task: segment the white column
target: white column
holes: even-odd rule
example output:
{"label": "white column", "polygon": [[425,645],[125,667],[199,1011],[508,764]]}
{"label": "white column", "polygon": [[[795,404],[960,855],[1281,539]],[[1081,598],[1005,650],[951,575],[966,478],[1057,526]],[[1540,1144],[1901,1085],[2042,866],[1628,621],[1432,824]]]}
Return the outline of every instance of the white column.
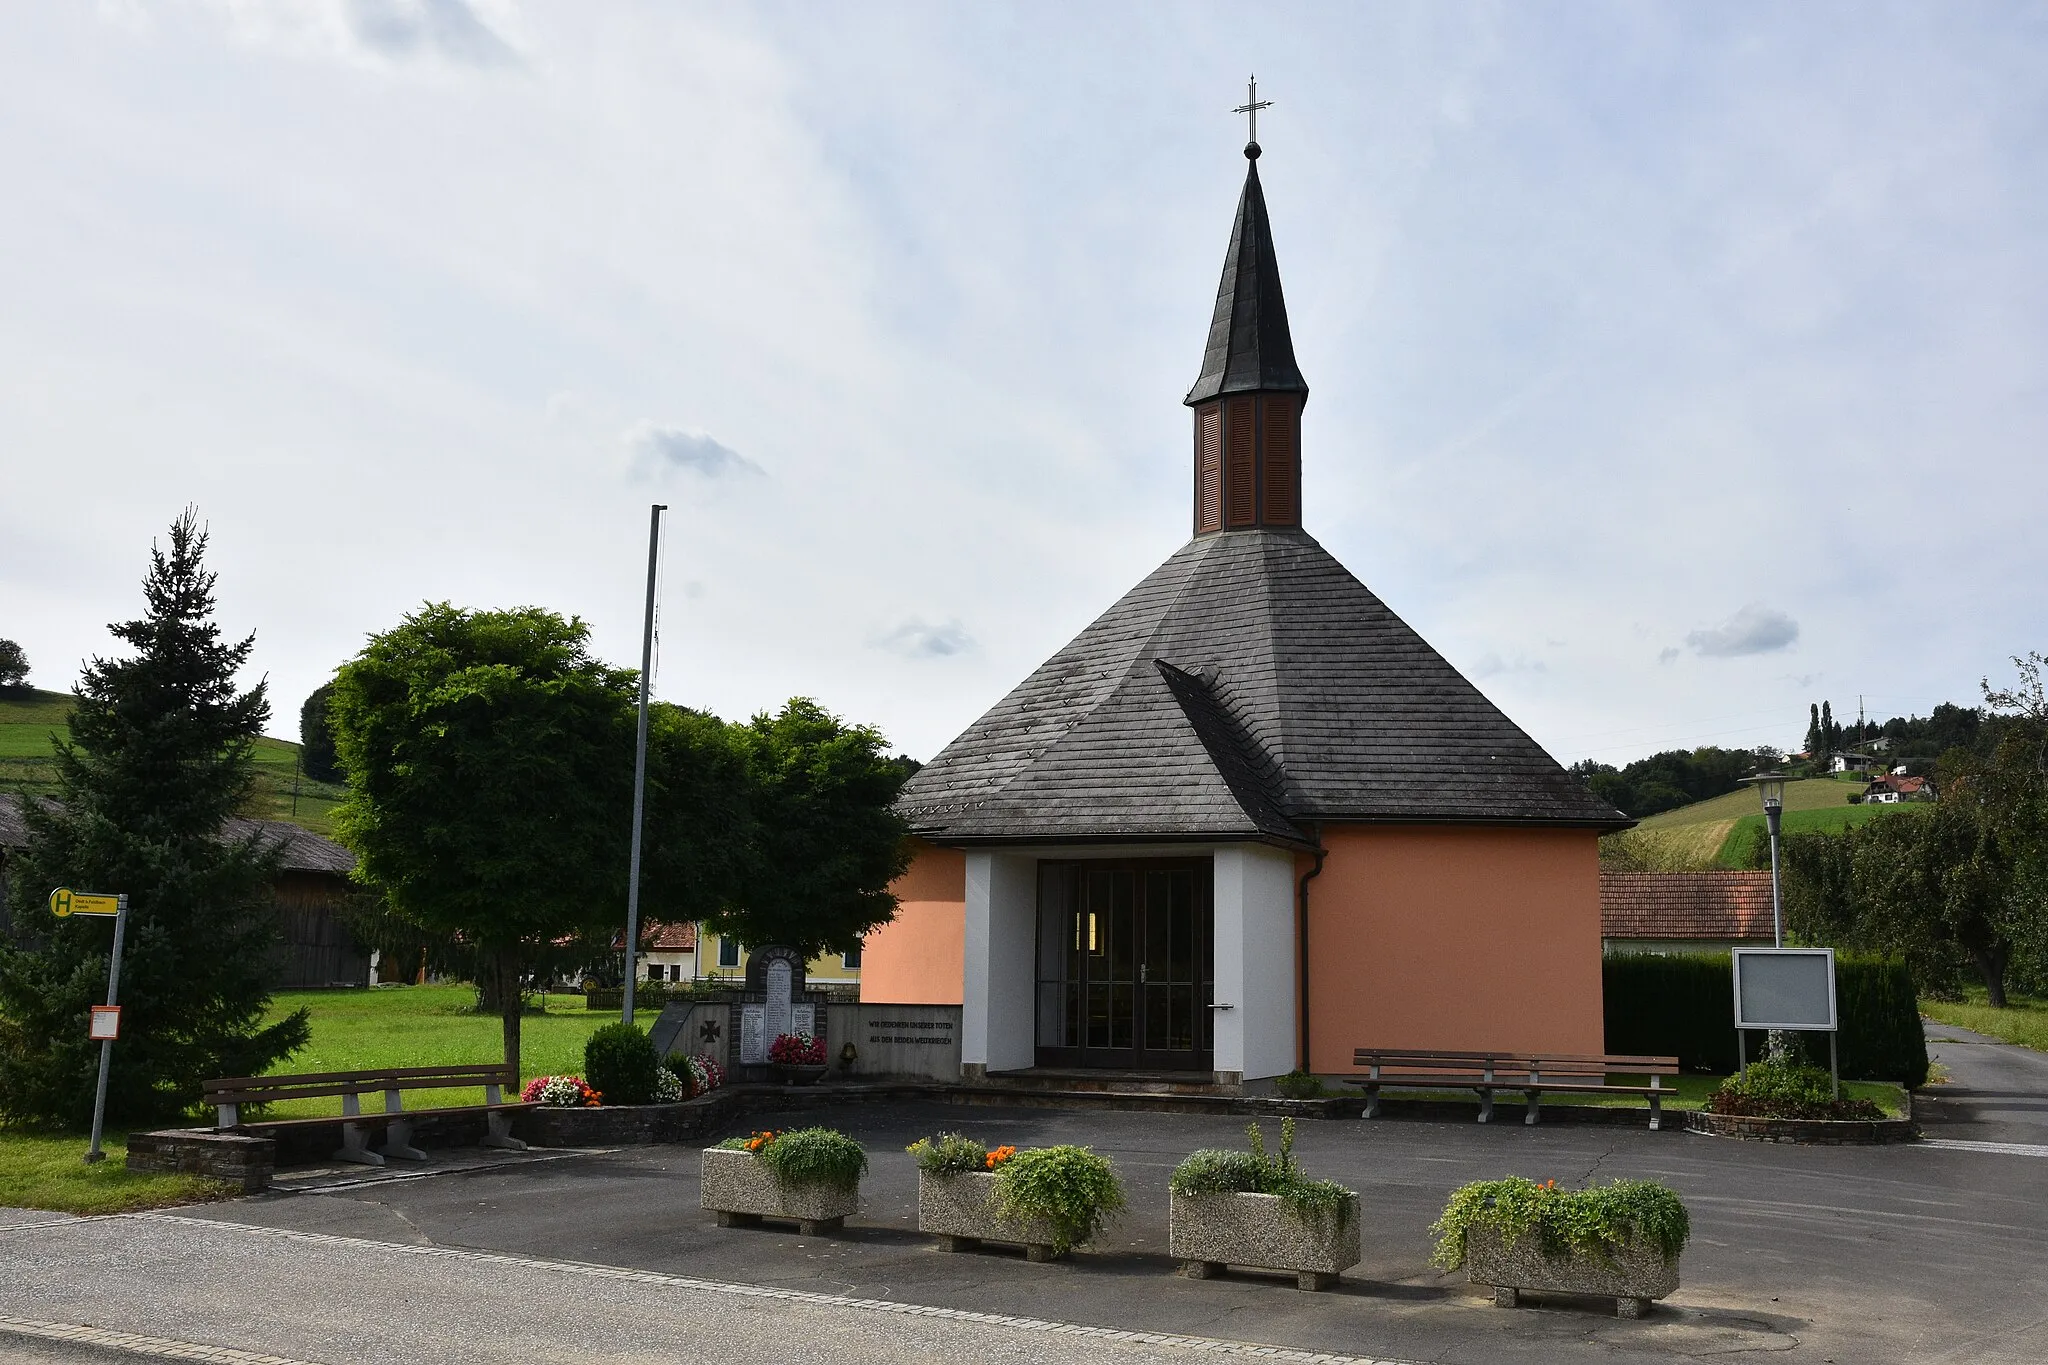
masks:
{"label": "white column", "polygon": [[1027,1068],[1035,1062],[1034,1017],[1036,910],[1036,862],[1032,858],[970,849],[966,855],[962,1054],[963,1068],[978,1067],[990,1071]]}
{"label": "white column", "polygon": [[1286,1074],[1296,1065],[1294,861],[1290,853],[1261,844],[1221,845],[1214,852],[1214,1002],[1232,1007],[1214,1010],[1214,1069],[1219,1073],[1238,1073],[1244,1081]]}

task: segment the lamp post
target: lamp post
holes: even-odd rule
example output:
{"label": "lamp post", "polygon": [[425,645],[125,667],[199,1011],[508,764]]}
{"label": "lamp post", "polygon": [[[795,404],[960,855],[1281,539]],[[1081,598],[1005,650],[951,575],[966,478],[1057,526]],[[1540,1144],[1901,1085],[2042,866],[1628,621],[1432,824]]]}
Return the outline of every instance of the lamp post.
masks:
{"label": "lamp post", "polygon": [[1787,779],[1782,773],[1762,773],[1743,780],[1755,787],[1760,796],[1768,830],[1770,846],[1773,900],[1774,946],[1783,947],[1779,846],[1784,788]]}

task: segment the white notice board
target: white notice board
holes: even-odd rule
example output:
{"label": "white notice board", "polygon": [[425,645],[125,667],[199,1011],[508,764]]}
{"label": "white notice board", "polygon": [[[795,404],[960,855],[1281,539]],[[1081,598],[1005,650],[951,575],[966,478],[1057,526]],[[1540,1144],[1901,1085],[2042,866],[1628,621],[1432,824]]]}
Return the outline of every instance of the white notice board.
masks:
{"label": "white notice board", "polygon": [[1736,1028],[1802,1031],[1836,1031],[1837,1023],[1833,949],[1827,948],[1736,948],[1732,952]]}

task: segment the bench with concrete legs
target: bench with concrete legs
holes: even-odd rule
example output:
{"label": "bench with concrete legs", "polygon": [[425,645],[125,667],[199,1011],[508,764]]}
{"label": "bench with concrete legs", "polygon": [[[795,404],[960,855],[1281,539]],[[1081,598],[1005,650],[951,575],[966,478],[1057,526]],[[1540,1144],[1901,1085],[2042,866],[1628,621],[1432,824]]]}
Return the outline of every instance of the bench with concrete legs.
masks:
{"label": "bench with concrete legs", "polygon": [[[428,1116],[484,1114],[487,1128],[483,1146],[518,1151],[527,1145],[510,1134],[511,1118],[532,1106],[522,1101],[505,1101],[504,1094],[518,1085],[516,1069],[499,1063],[443,1067],[394,1068],[295,1075],[209,1080],[203,1086],[205,1102],[216,1110],[218,1129],[262,1134],[335,1123],[336,1117],[244,1120],[241,1109],[298,1099],[341,1097],[343,1146],[332,1155],[338,1161],[380,1166],[388,1159],[424,1160],[427,1154],[411,1144],[417,1121]],[[484,1089],[485,1103],[410,1110],[403,1108],[404,1092],[451,1088]],[[364,1109],[364,1096],[381,1096],[379,1109]],[[372,1149],[372,1137],[382,1134],[383,1145]]]}
{"label": "bench with concrete legs", "polygon": [[[1429,1090],[1466,1089],[1476,1092],[1480,1102],[1478,1123],[1492,1120],[1494,1094],[1499,1091],[1520,1092],[1526,1097],[1525,1124],[1539,1123],[1543,1093],[1626,1095],[1647,1098],[1650,1107],[1649,1128],[1660,1129],[1662,1100],[1674,1092],[1661,1085],[1661,1078],[1679,1074],[1678,1058],[1628,1055],[1536,1054],[1525,1052],[1473,1052],[1360,1048],[1354,1052],[1354,1066],[1368,1069],[1366,1078],[1347,1078],[1345,1084],[1363,1087],[1366,1097],[1365,1118],[1379,1117],[1379,1092],[1386,1087]],[[1649,1085],[1618,1085],[1606,1083],[1610,1074],[1649,1076]]]}

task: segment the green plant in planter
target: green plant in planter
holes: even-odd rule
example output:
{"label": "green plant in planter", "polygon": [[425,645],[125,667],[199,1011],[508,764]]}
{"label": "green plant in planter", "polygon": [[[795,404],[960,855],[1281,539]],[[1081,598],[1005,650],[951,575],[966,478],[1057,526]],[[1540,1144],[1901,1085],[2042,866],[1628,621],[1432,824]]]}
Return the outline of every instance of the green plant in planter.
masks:
{"label": "green plant in planter", "polygon": [[1340,1226],[1356,1207],[1356,1193],[1332,1181],[1307,1178],[1292,1156],[1296,1130],[1293,1118],[1282,1119],[1279,1154],[1268,1157],[1258,1124],[1247,1124],[1250,1151],[1207,1149],[1190,1154],[1176,1169],[1170,1181],[1170,1189],[1183,1197],[1230,1192],[1256,1193],[1277,1196],[1301,1222]]}
{"label": "green plant in planter", "polygon": [[1646,1242],[1657,1247],[1667,1262],[1676,1260],[1690,1237],[1689,1215],[1677,1193],[1656,1181],[1620,1180],[1582,1190],[1564,1190],[1551,1181],[1540,1184],[1523,1177],[1473,1182],[1454,1190],[1432,1232],[1439,1238],[1431,1262],[1448,1272],[1464,1264],[1467,1232],[1481,1225],[1495,1228],[1507,1246],[1534,1232],[1546,1257],[1585,1255],[1612,1264],[1616,1250],[1631,1242]]}
{"label": "green plant in planter", "polygon": [[822,1185],[845,1193],[855,1190],[868,1167],[868,1156],[859,1143],[848,1135],[829,1128],[813,1128],[753,1134],[750,1138],[730,1138],[718,1144],[722,1148],[751,1151],[775,1176],[779,1186]]}
{"label": "green plant in planter", "polygon": [[920,1170],[935,1178],[970,1172],[979,1172],[988,1169],[988,1150],[982,1142],[958,1134],[940,1133],[934,1136],[920,1139],[906,1149],[915,1159]]}
{"label": "green plant in planter", "polygon": [[1110,1161],[1084,1147],[1064,1145],[1018,1151],[998,1167],[994,1198],[997,1216],[1018,1224],[1042,1217],[1055,1232],[1054,1253],[1063,1255],[1074,1246],[1092,1241],[1126,1205],[1124,1191]]}
{"label": "green plant in planter", "polygon": [[1766,1061],[1751,1064],[1743,1075],[1728,1078],[1708,1099],[1707,1108],[1714,1113],[1744,1116],[1787,1119],[1875,1120],[1886,1117],[1881,1109],[1869,1099],[1834,1099],[1830,1074],[1816,1067]]}
{"label": "green plant in planter", "polygon": [[1298,1100],[1309,1100],[1321,1098],[1326,1094],[1326,1087],[1320,1078],[1310,1073],[1297,1069],[1277,1078],[1274,1083],[1277,1091],[1284,1098]]}
{"label": "green plant in planter", "polygon": [[585,1045],[585,1079],[607,1105],[635,1105],[652,1103],[656,1095],[660,1062],[652,1043],[646,1034],[633,1025],[616,1023],[603,1026],[591,1034]]}

